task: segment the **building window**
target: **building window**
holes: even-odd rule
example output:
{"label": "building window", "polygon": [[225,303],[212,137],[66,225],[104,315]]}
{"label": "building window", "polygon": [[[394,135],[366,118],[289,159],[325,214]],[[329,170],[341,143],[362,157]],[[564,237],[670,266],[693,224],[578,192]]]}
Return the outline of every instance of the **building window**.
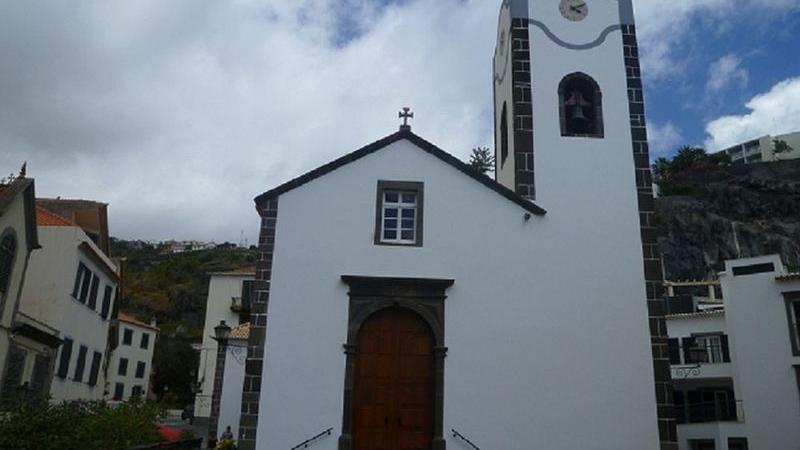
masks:
{"label": "building window", "polygon": [[114,400],[118,401],[123,399],[124,394],[124,384],[122,383],[117,383],[115,384],[113,400]]}
{"label": "building window", "polygon": [[800,356],[800,292],[792,292],[783,294],[786,300],[788,320],[790,329],[789,332],[790,335],[792,352],[794,356]]}
{"label": "building window", "polygon": [[113,292],[113,289],[110,285],[105,287],[104,295],[101,308],[101,312],[100,314],[104,319],[108,319],[109,314],[110,310]]}
{"label": "building window", "polygon": [[100,366],[102,359],[102,354],[95,351],[93,354],[92,362],[90,370],[89,379],[87,383],[91,386],[96,386],[99,374]]}
{"label": "building window", "polygon": [[716,450],[715,443],[714,439],[699,439],[701,440],[690,439],[689,444],[690,450]]}
{"label": "building window", "polygon": [[672,365],[677,365],[681,364],[679,339],[675,338],[670,338],[668,341],[668,347],[670,363]]}
{"label": "building window", "polygon": [[74,375],[74,381],[81,382],[83,379],[83,377],[88,349],[86,346],[82,345],[79,347],[79,351]]}
{"label": "building window", "polygon": [[404,182],[386,181],[380,180],[378,186],[375,240],[375,244],[389,245],[422,246],[423,231],[422,227],[423,205],[423,183],[417,182]]}
{"label": "building window", "polygon": [[9,285],[17,248],[16,239],[10,231],[5,233],[0,242],[0,296],[6,292]]}
{"label": "building window", "polygon": [[797,382],[798,388],[798,394],[800,394],[800,365],[795,365],[794,368]]}
{"label": "building window", "polygon": [[99,277],[93,274],[92,277],[90,292],[87,305],[90,309],[95,310],[97,302],[97,298],[99,285]]}
{"label": "building window", "polygon": [[150,337],[149,333],[143,332],[142,335],[140,344],[140,348],[144,349],[148,349],[149,345],[149,337]]}
{"label": "building window", "polygon": [[736,438],[732,437],[728,439],[728,450],[748,450],[748,442],[746,438],[736,437]]}
{"label": "building window", "polygon": [[502,107],[500,129],[500,146],[501,152],[500,165],[501,169],[504,165],[509,153],[508,136],[507,108],[506,102],[504,102]]}
{"label": "building window", "polygon": [[122,376],[126,376],[127,374],[128,360],[127,358],[120,358],[118,366],[118,375]]}
{"label": "building window", "polygon": [[8,349],[7,356],[3,355],[6,360],[6,367],[0,391],[0,400],[12,400],[16,398],[19,388],[22,383],[23,374],[27,357],[27,352],[23,349],[12,344]]}
{"label": "building window", "polygon": [[91,271],[80,261],[78,268],[72,295],[75,299],[85,304],[89,292],[92,276]]}
{"label": "building window", "polygon": [[127,345],[128,346],[132,345],[133,337],[133,330],[131,329],[125,328],[123,332],[123,345]]}
{"label": "building window", "polygon": [[58,370],[56,374],[59,378],[64,379],[67,377],[68,372],[70,363],[72,346],[73,342],[71,338],[64,338],[62,343]]}
{"label": "building window", "polygon": [[142,395],[143,391],[143,390],[142,386],[137,386],[139,385],[132,387],[132,392],[131,396],[134,397],[139,397]]}
{"label": "building window", "polygon": [[727,336],[723,334],[709,334],[705,335],[694,335],[683,339],[683,351],[685,364],[714,364],[730,362],[730,356]]}
{"label": "building window", "polygon": [[603,125],[602,102],[602,93],[596,81],[586,74],[580,73],[573,73],[562,79],[558,89],[561,136],[591,137],[602,138],[604,134]]}
{"label": "building window", "polygon": [[50,356],[44,355],[36,355],[34,362],[33,372],[32,373],[30,386],[32,391],[33,392],[40,395],[46,395],[49,391],[49,383],[51,371],[51,360]]}
{"label": "building window", "polygon": [[144,377],[146,365],[146,363],[144,362],[139,361],[136,368],[135,377],[140,379]]}

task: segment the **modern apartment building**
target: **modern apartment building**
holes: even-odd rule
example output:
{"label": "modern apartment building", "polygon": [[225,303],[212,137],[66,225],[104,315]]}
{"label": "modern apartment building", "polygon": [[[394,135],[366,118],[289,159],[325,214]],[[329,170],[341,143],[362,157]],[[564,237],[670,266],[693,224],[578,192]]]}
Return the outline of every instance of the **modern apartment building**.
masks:
{"label": "modern apartment building", "polygon": [[667,323],[679,444],[681,450],[800,449],[800,428],[797,421],[800,416],[800,274],[788,274],[778,255],[761,257],[727,261],[719,278],[723,298],[678,296],[669,299]]}
{"label": "modern apartment building", "polygon": [[[726,153],[730,156],[732,163],[746,163],[765,162],[789,159],[795,159],[800,158],[800,132],[795,132],[786,134],[773,136],[767,135],[732,146],[719,152],[720,153]],[[774,140],[783,140],[794,150],[783,153],[776,153],[775,149]]]}

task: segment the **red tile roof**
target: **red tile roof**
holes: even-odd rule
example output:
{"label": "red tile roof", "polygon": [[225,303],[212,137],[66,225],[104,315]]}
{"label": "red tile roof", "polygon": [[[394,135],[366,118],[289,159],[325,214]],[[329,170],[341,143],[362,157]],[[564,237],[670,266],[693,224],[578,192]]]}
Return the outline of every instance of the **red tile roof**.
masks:
{"label": "red tile roof", "polygon": [[123,312],[118,312],[118,320],[136,325],[147,328],[151,329],[158,330],[158,327],[154,327],[147,323],[138,320],[134,317],[128,314]]}
{"label": "red tile roof", "polygon": [[42,207],[37,205],[36,210],[36,218],[38,226],[78,226],[70,220],[56,214]]}

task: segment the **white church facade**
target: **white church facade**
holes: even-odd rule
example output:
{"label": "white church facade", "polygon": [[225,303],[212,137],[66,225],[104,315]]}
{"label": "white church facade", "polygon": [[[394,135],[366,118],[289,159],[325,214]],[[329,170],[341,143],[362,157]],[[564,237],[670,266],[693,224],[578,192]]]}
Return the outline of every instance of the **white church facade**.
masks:
{"label": "white church facade", "polygon": [[239,448],[265,450],[306,445],[321,450],[351,450],[468,448],[467,440],[480,449],[676,450],[659,259],[651,222],[652,200],[640,76],[630,0],[504,1],[501,8],[494,74],[497,181],[477,172],[403,125],[399,131],[258,196],[255,203],[262,220],[239,429]]}

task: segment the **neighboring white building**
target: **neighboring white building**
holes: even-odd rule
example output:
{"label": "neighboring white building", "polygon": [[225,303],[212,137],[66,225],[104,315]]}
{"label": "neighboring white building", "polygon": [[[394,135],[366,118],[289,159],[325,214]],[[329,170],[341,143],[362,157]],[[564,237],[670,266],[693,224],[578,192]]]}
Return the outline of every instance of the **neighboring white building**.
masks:
{"label": "neighboring white building", "polygon": [[209,285],[203,334],[197,375],[198,391],[195,397],[195,417],[201,422],[210,417],[217,352],[217,342],[213,339],[215,327],[223,320],[232,327],[249,320],[250,305],[252,290],[252,284],[255,274],[254,268],[227,272],[210,273]]}
{"label": "neighboring white building", "polygon": [[[26,316],[34,318],[58,330],[63,341],[55,365],[55,375],[50,391],[54,400],[93,399],[103,399],[106,388],[105,369],[109,352],[109,333],[119,279],[118,268],[85,231],[73,221],[37,205],[38,234],[42,249],[31,255],[26,282],[20,302],[19,311]],[[107,233],[107,228],[94,233],[97,240]]]}
{"label": "neighboring white building", "polygon": [[[737,163],[748,163],[763,162],[792,159],[800,158],[800,132],[796,132],[786,134],[773,136],[767,135],[733,146],[717,153],[727,153],[730,157],[732,162]],[[775,152],[774,140],[784,140],[793,150],[789,152],[777,154]]]}
{"label": "neighboring white building", "polygon": [[118,312],[117,345],[112,354],[108,371],[108,388],[109,394],[113,400],[126,400],[133,396],[139,396],[146,397],[150,390],[150,378],[155,344],[159,330],[156,326],[154,318],[150,324],[139,321],[129,314]]}
{"label": "neighboring white building", "polygon": [[411,131],[410,126],[255,197],[261,228],[239,435],[240,449],[292,448],[315,436],[313,448],[321,450],[396,448],[433,450],[469,448],[462,435],[483,449],[655,450],[675,448],[661,294],[663,282],[652,215],[653,205],[642,96],[631,1],[553,2],[504,1],[501,7],[494,72],[498,170],[496,183]]}
{"label": "neighboring white building", "polygon": [[800,416],[800,275],[787,274],[778,255],[726,261],[725,270],[719,277],[724,301],[711,302],[683,301],[667,318],[680,450],[800,449],[800,428],[797,421]]}
{"label": "neighboring white building", "polygon": [[[229,426],[235,436],[239,427],[241,412],[241,406],[247,351],[247,345],[249,337],[250,324],[246,322],[231,329],[230,334],[225,342],[224,369],[220,372],[223,377],[217,384],[220,390],[219,405],[219,413],[216,425],[216,432],[211,431],[213,437],[218,438]],[[216,424],[212,423],[212,428]]]}
{"label": "neighboring white building", "polygon": [[19,312],[19,304],[24,284],[31,282],[26,275],[30,257],[39,247],[36,219],[34,180],[24,177],[24,169],[20,176],[0,183],[0,403],[30,394],[45,395],[49,392],[54,356],[60,343],[57,330]]}

